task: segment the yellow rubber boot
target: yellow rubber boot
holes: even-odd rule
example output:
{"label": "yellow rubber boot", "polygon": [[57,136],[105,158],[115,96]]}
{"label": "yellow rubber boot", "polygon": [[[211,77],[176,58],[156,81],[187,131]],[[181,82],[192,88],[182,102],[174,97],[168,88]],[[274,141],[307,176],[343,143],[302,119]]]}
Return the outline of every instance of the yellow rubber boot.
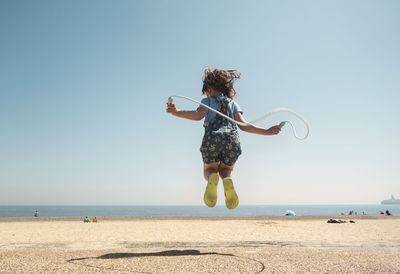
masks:
{"label": "yellow rubber boot", "polygon": [[206,205],[210,207],[214,207],[216,205],[217,199],[217,187],[219,179],[219,177],[217,173],[212,173],[209,177],[208,182],[204,196],[204,201]]}
{"label": "yellow rubber boot", "polygon": [[225,194],[225,202],[228,209],[232,209],[236,208],[239,203],[239,200],[234,188],[232,179],[229,177],[227,177],[223,179],[223,183]]}

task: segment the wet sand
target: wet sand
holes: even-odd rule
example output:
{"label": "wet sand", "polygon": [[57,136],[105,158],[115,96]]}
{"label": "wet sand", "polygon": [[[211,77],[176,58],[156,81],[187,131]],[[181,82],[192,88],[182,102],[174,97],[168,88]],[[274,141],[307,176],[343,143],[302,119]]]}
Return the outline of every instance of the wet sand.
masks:
{"label": "wet sand", "polygon": [[[400,216],[371,216],[358,216],[256,217],[179,217],[150,218],[142,217],[98,217],[99,223],[83,223],[82,218],[0,218],[0,273],[55,272],[76,272],[160,273],[236,273],[307,272],[318,273],[353,272],[374,273],[379,272],[400,273]],[[326,222],[329,218],[342,219],[348,222],[341,224],[330,224]],[[351,218],[356,223],[348,223]]]}

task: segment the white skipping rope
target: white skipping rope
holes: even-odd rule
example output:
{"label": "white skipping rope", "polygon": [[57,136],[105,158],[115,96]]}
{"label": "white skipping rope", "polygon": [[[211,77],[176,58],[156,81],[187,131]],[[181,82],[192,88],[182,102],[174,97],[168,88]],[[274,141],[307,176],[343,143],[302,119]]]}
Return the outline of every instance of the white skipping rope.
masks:
{"label": "white skipping rope", "polygon": [[175,95],[171,95],[168,99],[168,102],[172,103],[173,102],[172,98],[180,98],[188,100],[203,106],[212,111],[223,117],[236,124],[242,126],[247,126],[252,125],[257,122],[264,119],[273,114],[279,112],[287,112],[292,114],[299,118],[299,119],[303,121],[306,126],[307,131],[304,137],[300,137],[298,136],[295,128],[293,123],[290,121],[284,121],[280,123],[280,127],[282,128],[286,123],[290,124],[293,131],[294,136],[298,139],[301,140],[305,140],[308,136],[310,131],[310,127],[309,124],[301,115],[290,109],[281,107],[273,109],[273,110],[249,123],[245,123],[237,121],[226,115],[200,102],[191,98],[184,96]]}

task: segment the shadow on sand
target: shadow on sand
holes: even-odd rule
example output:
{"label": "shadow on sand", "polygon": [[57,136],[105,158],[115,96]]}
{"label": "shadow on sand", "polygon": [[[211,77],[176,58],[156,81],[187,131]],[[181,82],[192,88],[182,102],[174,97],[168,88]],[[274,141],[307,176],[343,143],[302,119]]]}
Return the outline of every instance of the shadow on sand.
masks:
{"label": "shadow on sand", "polygon": [[176,256],[194,256],[211,255],[232,256],[236,256],[232,254],[228,254],[213,252],[207,252],[203,253],[198,250],[168,250],[166,251],[157,252],[135,253],[110,253],[106,254],[96,257],[88,257],[76,258],[68,260],[66,261],[69,262],[78,261],[82,260],[91,259],[114,259],[124,258],[147,257],[153,257]]}
{"label": "shadow on sand", "polygon": [[[163,257],[184,256],[195,256],[214,255],[234,257],[237,259],[241,258],[241,259],[254,261],[260,265],[260,270],[255,273],[259,273],[264,271],[265,267],[262,262],[254,259],[227,253],[209,252],[203,252],[203,253],[198,250],[194,250],[188,249],[190,250],[169,250],[158,252],[129,253],[110,253],[95,257],[87,257],[75,258],[67,260],[67,262],[72,263],[77,263],[78,261],[82,261],[92,259],[101,259],[105,260],[110,259],[131,258],[150,257]],[[88,267],[93,267],[101,269],[108,269],[106,268],[98,267],[93,265],[85,264]],[[109,270],[115,270],[114,268]],[[146,271],[142,273],[147,273]]]}

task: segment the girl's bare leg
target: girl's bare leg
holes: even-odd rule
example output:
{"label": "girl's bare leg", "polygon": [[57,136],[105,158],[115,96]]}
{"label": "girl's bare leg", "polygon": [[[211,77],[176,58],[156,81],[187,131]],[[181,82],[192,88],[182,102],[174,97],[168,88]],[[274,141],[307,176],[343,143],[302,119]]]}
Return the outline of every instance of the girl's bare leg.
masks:
{"label": "girl's bare leg", "polygon": [[234,165],[230,166],[225,165],[224,163],[220,162],[218,167],[218,171],[221,178],[223,179],[227,177],[232,177],[232,173],[234,168]]}
{"label": "girl's bare leg", "polygon": [[209,178],[209,176],[213,173],[218,173],[219,165],[219,163],[213,163],[209,164],[204,164],[204,177],[207,182]]}

